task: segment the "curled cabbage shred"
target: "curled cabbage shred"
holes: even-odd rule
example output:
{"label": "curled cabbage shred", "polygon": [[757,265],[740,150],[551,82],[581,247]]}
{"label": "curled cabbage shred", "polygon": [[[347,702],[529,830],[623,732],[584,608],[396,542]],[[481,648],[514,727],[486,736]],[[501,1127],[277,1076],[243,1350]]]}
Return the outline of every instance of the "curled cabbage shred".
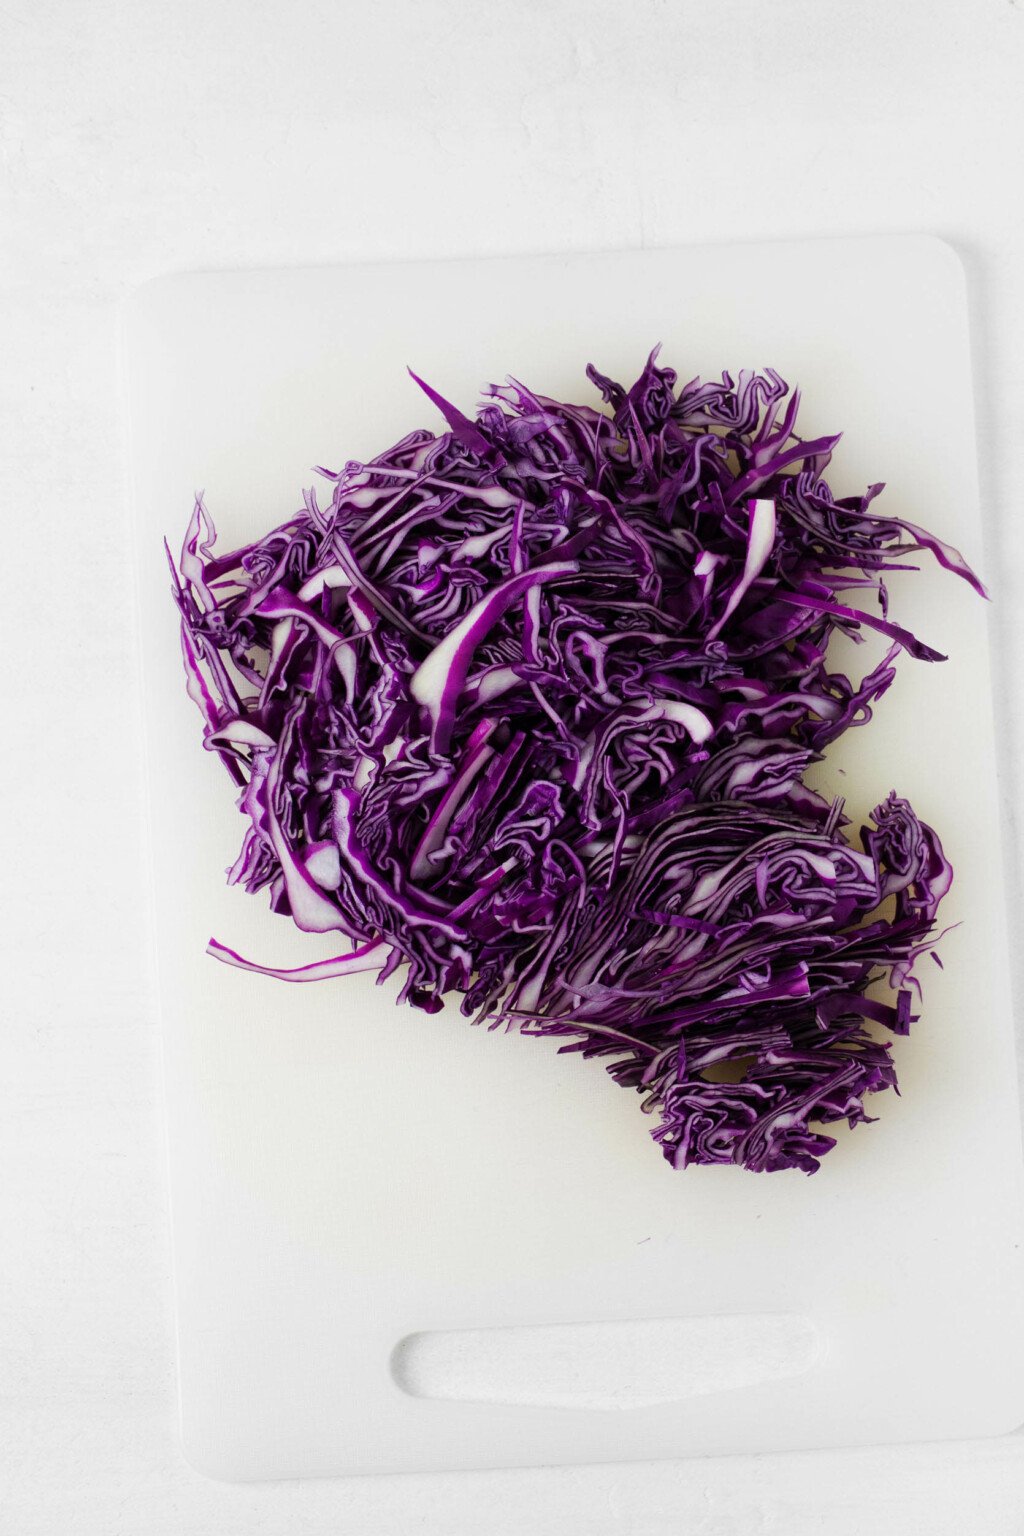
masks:
{"label": "curled cabbage shred", "polygon": [[[337,934],[338,954],[284,972],[211,940],[210,953],[230,964],[299,984],[368,969],[401,979],[399,1000],[433,1013],[451,993],[474,1021],[562,1039],[561,1049],[601,1059],[616,1081],[639,1092],[669,1162],[813,1171],[835,1142],[829,1123],[866,1121],[865,1098],[896,1083],[888,1035],[907,1033],[920,995],[913,964],[932,947],[938,907],[953,877],[937,834],[894,792],[855,838],[842,807],[809,787],[807,772],[844,730],[867,723],[903,652],[928,663],[944,658],[891,619],[885,575],[922,551],[984,592],[961,555],[919,526],[877,511],[878,486],[837,498],[824,477],[838,438],[798,436],[799,396],[773,371],[679,384],[654,351],[631,389],[587,369],[603,401],[577,406],[536,394],[514,379],[490,388],[472,420],[417,378],[447,430],[416,430],[369,461],[319,473],[328,485],[271,532],[234,552],[217,554],[215,526],[199,496],[173,574],[188,692],[203,714],[205,743],[234,778],[247,828],[229,878],[310,933]],[[884,656],[857,680],[829,664],[835,633],[884,636]]]}

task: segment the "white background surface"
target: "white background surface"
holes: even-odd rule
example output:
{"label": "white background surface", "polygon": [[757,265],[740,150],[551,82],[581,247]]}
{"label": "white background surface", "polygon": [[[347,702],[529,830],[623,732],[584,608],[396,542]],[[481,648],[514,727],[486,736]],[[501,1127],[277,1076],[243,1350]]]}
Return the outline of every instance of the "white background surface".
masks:
{"label": "white background surface", "polygon": [[1002,797],[1009,831],[1022,789],[1020,687],[1011,663],[1024,641],[1024,435],[1024,124],[1014,98],[1024,76],[1024,7],[1013,0],[757,0],[421,4],[61,3],[14,1],[0,18],[0,423],[4,573],[4,891],[0,1154],[0,1528],[13,1536],[232,1533],[638,1533],[655,1528],[704,1536],[943,1536],[1024,1532],[1024,1434],[977,1444],[575,1470],[239,1488],[208,1483],[181,1463],[174,1440],[167,1236],[152,1001],[140,904],[139,728],[115,327],[119,301],[132,285],[168,268],[631,245],[831,233],[930,230],[950,237],[966,257],[971,278],[987,545],[1007,719]]}

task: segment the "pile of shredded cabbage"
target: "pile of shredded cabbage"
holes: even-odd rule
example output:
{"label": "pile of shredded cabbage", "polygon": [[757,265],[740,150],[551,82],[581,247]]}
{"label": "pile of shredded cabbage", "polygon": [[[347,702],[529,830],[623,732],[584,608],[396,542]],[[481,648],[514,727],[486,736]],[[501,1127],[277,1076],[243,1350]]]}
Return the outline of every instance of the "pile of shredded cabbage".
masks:
{"label": "pile of shredded cabbage", "polygon": [[[188,691],[203,713],[205,742],[235,778],[248,827],[230,877],[310,933],[338,932],[338,957],[277,971],[210,941],[218,959],[294,983],[366,969],[402,974],[401,999],[433,1013],[453,991],[473,1020],[566,1038],[563,1048],[602,1058],[616,1081],[639,1090],[670,1162],[813,1170],[833,1144],[828,1122],[866,1120],[865,1095],[896,1084],[890,1050],[876,1026],[901,1035],[910,1027],[914,960],[932,945],[937,909],[953,878],[937,835],[893,792],[854,842],[841,806],[808,788],[805,772],[844,730],[869,720],[903,650],[926,662],[944,659],[890,619],[884,574],[921,549],[983,591],[960,554],[915,525],[877,512],[879,486],[837,499],[824,478],[837,437],[802,440],[796,432],[799,397],[773,372],[678,385],[655,351],[629,391],[589,367],[606,409],[555,402],[510,379],[469,419],[419,380],[449,430],[415,431],[373,459],[331,474],[328,506],[308,490],[302,510],[243,549],[216,554],[214,524],[199,497],[174,572]],[[828,666],[833,633],[885,635],[886,656],[857,682]]]}

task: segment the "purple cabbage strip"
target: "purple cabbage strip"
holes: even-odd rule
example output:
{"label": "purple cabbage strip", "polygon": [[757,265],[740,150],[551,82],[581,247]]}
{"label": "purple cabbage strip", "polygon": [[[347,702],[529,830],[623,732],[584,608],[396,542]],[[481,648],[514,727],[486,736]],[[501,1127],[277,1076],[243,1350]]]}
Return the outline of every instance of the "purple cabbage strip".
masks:
{"label": "purple cabbage strip", "polygon": [[[399,999],[433,1013],[452,992],[473,1020],[563,1039],[562,1049],[602,1058],[615,1080],[640,1092],[668,1161],[813,1171],[834,1143],[825,1126],[866,1121],[865,1097],[896,1082],[889,1046],[877,1032],[910,1029],[914,961],[933,945],[936,914],[953,876],[936,833],[891,793],[853,844],[843,812],[804,782],[826,744],[865,720],[892,682],[900,653],[938,662],[941,654],[890,620],[884,574],[922,550],[984,592],[962,555],[917,526],[875,512],[880,486],[837,500],[824,478],[837,437],[804,441],[795,433],[799,398],[774,371],[678,386],[655,352],[629,391],[589,368],[608,409],[559,403],[512,381],[492,387],[474,422],[416,378],[451,430],[413,432],[372,460],[329,473],[331,505],[321,511],[314,491],[283,525],[232,554],[214,556],[215,526],[198,496],[174,579],[188,691],[203,715],[205,741],[239,782],[248,829],[229,877],[307,930],[345,934],[352,951],[287,972],[260,965],[211,940],[210,952],[230,964],[289,981],[324,980],[362,969],[405,973]],[[891,647],[859,683],[828,667],[833,634],[881,631]],[[850,588],[875,590],[878,615],[843,600]]]}

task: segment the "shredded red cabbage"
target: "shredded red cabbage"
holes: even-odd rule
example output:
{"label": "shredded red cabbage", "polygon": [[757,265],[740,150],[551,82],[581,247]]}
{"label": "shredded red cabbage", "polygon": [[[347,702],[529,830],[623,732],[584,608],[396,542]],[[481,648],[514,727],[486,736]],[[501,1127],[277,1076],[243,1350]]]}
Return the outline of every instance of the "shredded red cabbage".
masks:
{"label": "shredded red cabbage", "polygon": [[[562,1048],[597,1057],[658,1116],[654,1136],[671,1162],[814,1170],[834,1142],[823,1125],[866,1120],[864,1096],[896,1083],[889,1047],[871,1026],[908,1032],[914,959],[930,946],[938,906],[953,877],[938,838],[895,793],[879,804],[856,846],[841,807],[807,787],[805,771],[845,729],[869,720],[903,650],[928,662],[943,658],[889,619],[884,574],[921,549],[983,591],[961,555],[916,525],[876,512],[877,484],[859,496],[835,498],[824,477],[837,436],[804,441],[795,432],[799,397],[772,371],[683,386],[654,353],[629,391],[589,368],[608,410],[556,402],[513,381],[490,388],[474,422],[423,384],[450,430],[413,432],[373,460],[322,473],[334,488],[327,508],[308,490],[302,511],[242,550],[216,555],[214,525],[199,497],[174,574],[188,691],[205,716],[205,742],[234,776],[249,825],[230,877],[307,931],[342,935],[339,956],[286,972],[259,965],[212,940],[218,959],[288,981],[314,981],[372,967],[383,979],[404,968],[400,999],[433,1013],[451,991],[474,1020],[565,1038]],[[830,637],[867,629],[888,637],[887,655],[857,683],[827,664]]]}

